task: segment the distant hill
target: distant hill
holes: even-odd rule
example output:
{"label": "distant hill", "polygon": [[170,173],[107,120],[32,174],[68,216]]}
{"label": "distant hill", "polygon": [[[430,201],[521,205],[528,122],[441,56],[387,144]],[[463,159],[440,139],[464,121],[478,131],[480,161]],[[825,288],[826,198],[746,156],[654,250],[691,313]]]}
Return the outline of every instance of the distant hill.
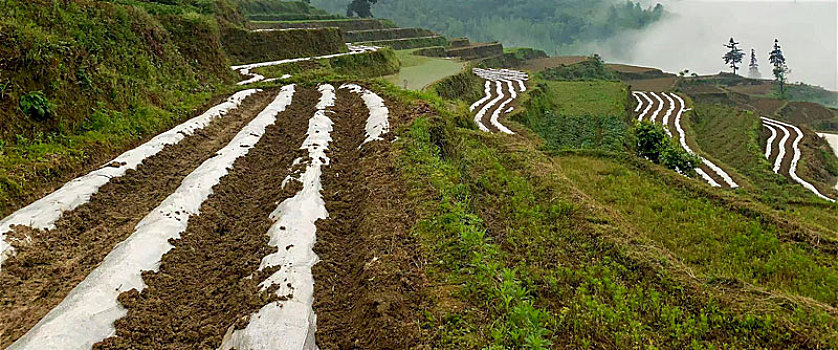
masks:
{"label": "distant hill", "polygon": [[[534,47],[555,55],[575,43],[608,38],[626,29],[640,29],[660,19],[664,14],[663,5],[643,9],[639,2],[629,1],[597,0],[576,1],[570,0],[537,0],[512,2],[500,0],[484,0],[462,1],[434,0],[417,1],[409,0],[383,0],[374,6],[373,13],[376,17],[391,19],[406,27],[425,27],[451,37],[467,37],[479,41],[501,41],[507,46]],[[312,5],[334,13],[344,14],[348,0],[312,0]]]}

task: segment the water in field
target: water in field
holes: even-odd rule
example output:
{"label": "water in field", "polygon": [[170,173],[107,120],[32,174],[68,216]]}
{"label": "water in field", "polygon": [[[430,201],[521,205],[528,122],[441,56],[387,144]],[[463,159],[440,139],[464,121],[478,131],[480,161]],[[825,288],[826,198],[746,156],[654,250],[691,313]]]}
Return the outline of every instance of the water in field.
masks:
{"label": "water in field", "polygon": [[440,58],[417,56],[411,54],[412,50],[400,50],[396,52],[402,64],[401,70],[396,74],[384,77],[386,80],[405,89],[420,90],[437,81],[449,76],[459,73],[465,67],[465,62],[455,59]]}
{"label": "water in field", "polygon": [[[665,0],[661,2],[670,14],[667,18],[642,31],[628,34],[604,45],[590,48],[601,51],[608,60],[657,67],[673,72],[689,69],[700,74],[713,74],[723,71],[730,71],[721,58],[727,50],[722,46],[732,37],[741,44],[741,48],[749,55],[751,48],[755,49],[763,78],[771,77],[771,68],[767,59],[775,38],[779,39],[791,70],[789,77],[790,82],[801,81],[838,91],[838,11],[838,0],[816,1],[731,1]],[[747,55],[741,73],[747,76]]]}

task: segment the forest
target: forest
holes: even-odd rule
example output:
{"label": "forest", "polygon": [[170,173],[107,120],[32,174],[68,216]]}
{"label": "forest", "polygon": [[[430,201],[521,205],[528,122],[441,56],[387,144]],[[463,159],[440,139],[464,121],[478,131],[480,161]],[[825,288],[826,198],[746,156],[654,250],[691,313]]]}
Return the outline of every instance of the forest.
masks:
{"label": "forest", "polygon": [[[659,4],[645,9],[639,2],[630,1],[600,0],[487,0],[461,1],[437,0],[379,0],[372,9],[374,17],[392,19],[404,27],[423,27],[437,31],[449,37],[468,37],[476,41],[501,41],[507,46],[532,47],[544,50],[552,54],[569,53],[575,44],[607,39],[623,30],[640,29],[660,19],[665,13],[663,6]],[[337,14],[345,14],[350,0],[312,0],[310,4]]]}

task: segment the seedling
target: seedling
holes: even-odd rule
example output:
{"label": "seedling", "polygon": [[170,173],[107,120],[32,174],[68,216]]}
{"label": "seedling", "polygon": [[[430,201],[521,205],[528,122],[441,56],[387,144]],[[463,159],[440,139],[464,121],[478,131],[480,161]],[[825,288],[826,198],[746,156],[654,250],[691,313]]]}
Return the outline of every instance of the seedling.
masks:
{"label": "seedling", "polygon": [[54,115],[49,101],[41,91],[32,91],[20,97],[20,110],[26,115],[38,121],[45,121],[52,118]]}

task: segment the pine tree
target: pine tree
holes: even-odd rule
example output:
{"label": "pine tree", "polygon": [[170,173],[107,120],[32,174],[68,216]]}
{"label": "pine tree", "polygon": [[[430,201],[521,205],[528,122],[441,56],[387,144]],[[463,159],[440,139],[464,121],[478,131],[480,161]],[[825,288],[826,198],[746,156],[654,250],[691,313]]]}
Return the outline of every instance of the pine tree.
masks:
{"label": "pine tree", "polygon": [[734,41],[734,40],[731,36],[729,43],[723,46],[731,51],[727,52],[723,58],[726,64],[730,65],[733,70],[733,74],[736,74],[738,68],[737,64],[742,62],[744,56],[744,52],[736,46],[740,43]]}
{"label": "pine tree", "polygon": [[779,44],[778,39],[775,39],[773,50],[769,54],[769,61],[773,66],[773,74],[778,84],[781,96],[784,96],[784,86],[786,78],[786,74],[790,71],[786,65],[786,60]]}
{"label": "pine tree", "polygon": [[752,47],[751,52],[751,54],[749,68],[749,77],[752,78],[757,79],[761,78],[761,75],[759,71],[756,54],[755,55],[755,51]]}

